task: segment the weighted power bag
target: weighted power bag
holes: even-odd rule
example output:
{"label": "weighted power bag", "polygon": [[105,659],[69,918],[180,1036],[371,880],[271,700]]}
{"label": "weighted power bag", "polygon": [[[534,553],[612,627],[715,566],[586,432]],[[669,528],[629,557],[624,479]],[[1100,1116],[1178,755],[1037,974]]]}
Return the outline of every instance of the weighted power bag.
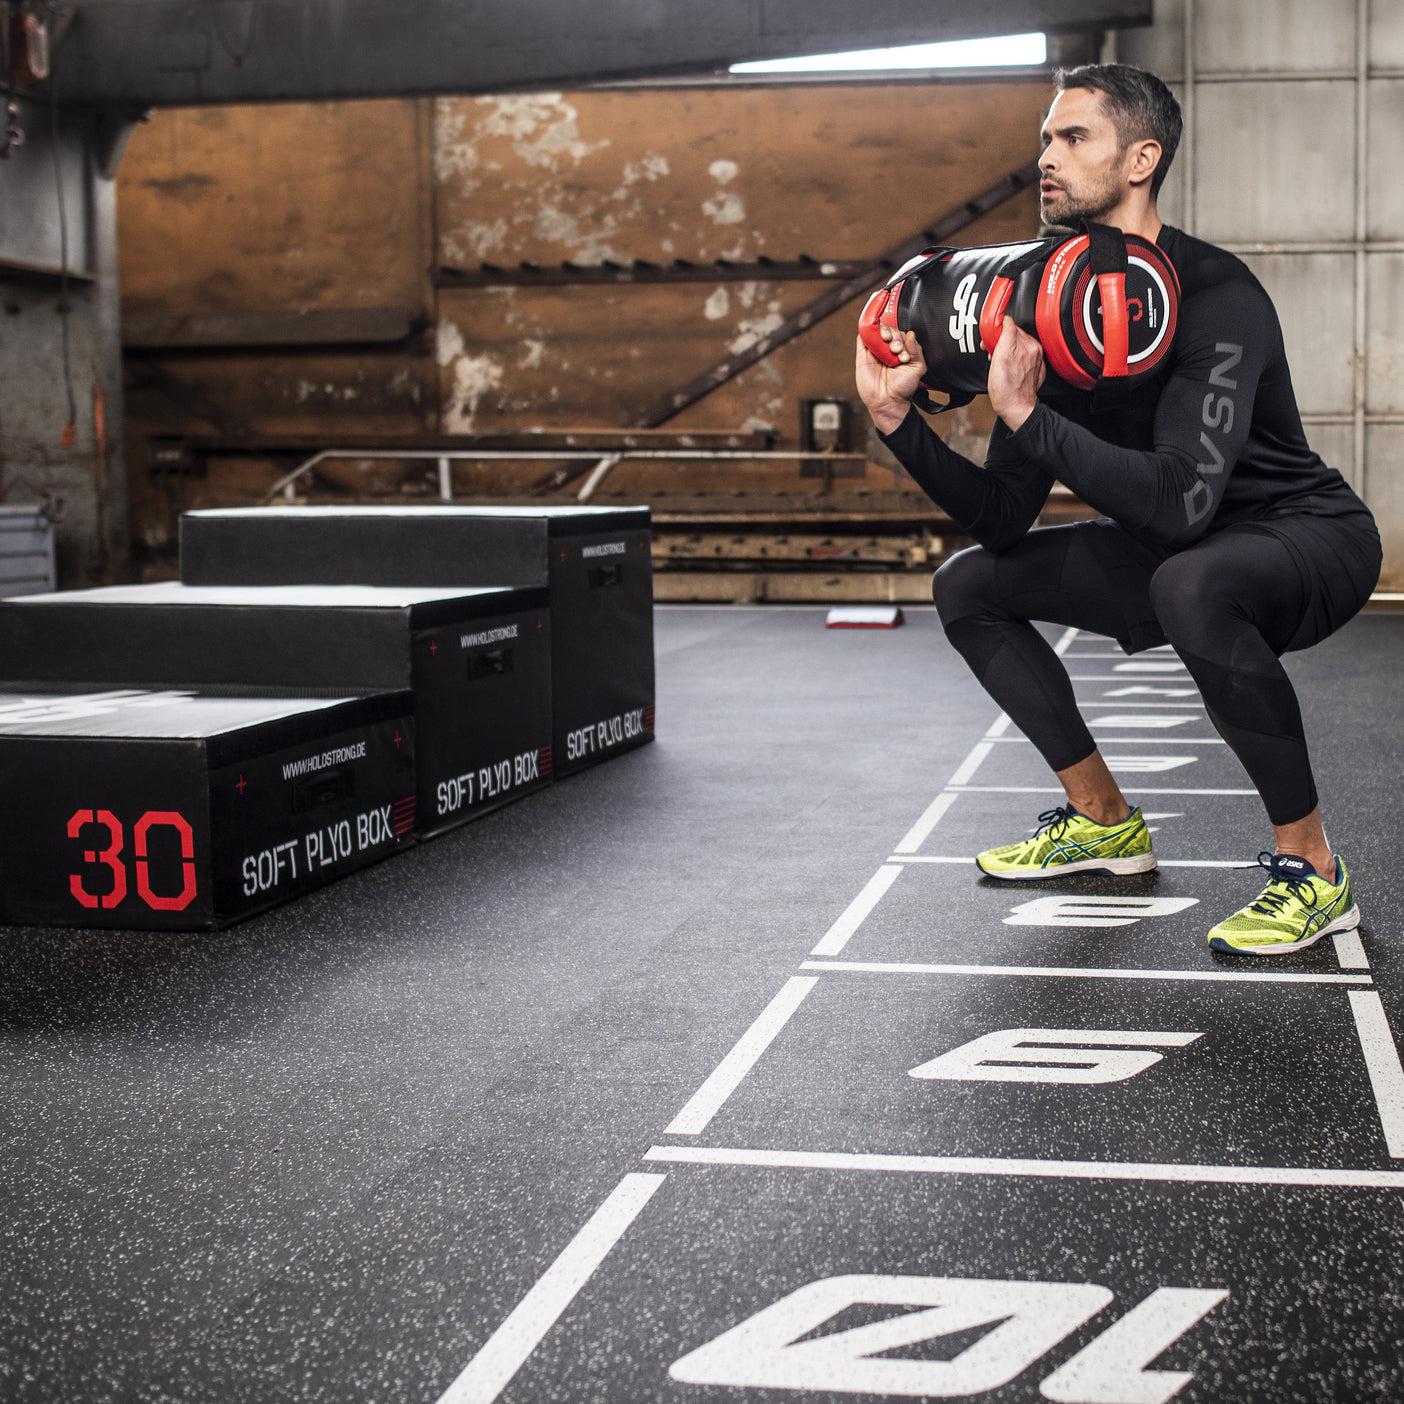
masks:
{"label": "weighted power bag", "polygon": [[[935,246],[908,262],[866,302],[858,328],[865,346],[886,366],[901,363],[879,330],[882,325],[915,332],[928,366],[914,403],[932,414],[962,406],[987,389],[990,356],[999,338],[1005,313],[1042,344],[1049,374],[1071,387],[1100,395],[1108,386],[1129,386],[1152,373],[1165,358],[1175,336],[1180,288],[1172,261],[1155,243],[1099,223],[1083,222],[1083,233],[1029,242],[956,248]],[[951,398],[938,407],[925,392],[939,389]]]}

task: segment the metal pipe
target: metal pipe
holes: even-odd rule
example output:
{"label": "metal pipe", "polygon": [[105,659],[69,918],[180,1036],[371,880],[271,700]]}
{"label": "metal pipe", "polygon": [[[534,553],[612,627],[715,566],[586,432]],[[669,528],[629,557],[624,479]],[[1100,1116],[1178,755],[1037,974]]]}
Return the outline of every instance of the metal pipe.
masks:
{"label": "metal pipe", "polygon": [[[353,448],[332,448],[320,451],[279,479],[265,494],[264,501],[268,502],[281,493],[290,500],[292,485],[319,464],[330,459],[383,460],[436,460],[442,467],[452,460],[479,461],[571,461],[580,459],[580,450],[493,450],[481,449],[458,451],[397,449],[393,450],[361,450]],[[859,453],[831,453],[820,451],[681,449],[630,449],[611,454],[615,460],[742,460],[789,461],[822,459],[837,462],[867,462],[867,455]]]}
{"label": "metal pipe", "polygon": [[1182,146],[1184,157],[1185,226],[1190,235],[1199,236],[1196,216],[1198,163],[1196,159],[1197,121],[1195,54],[1194,0],[1183,0],[1181,40],[1182,44]]}
{"label": "metal pipe", "polygon": [[1367,310],[1367,268],[1365,242],[1367,237],[1368,99],[1369,0],[1356,0],[1355,134],[1354,167],[1355,189],[1353,275],[1353,459],[1353,485],[1363,500],[1366,486]]}

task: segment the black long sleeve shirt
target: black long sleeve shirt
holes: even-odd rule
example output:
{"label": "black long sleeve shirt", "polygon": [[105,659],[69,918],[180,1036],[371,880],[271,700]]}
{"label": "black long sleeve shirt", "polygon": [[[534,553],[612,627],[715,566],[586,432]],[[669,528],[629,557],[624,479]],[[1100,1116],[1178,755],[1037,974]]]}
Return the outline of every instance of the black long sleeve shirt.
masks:
{"label": "black long sleeve shirt", "polygon": [[1091,393],[1074,390],[1048,376],[1033,411],[1016,432],[997,420],[982,468],[948,448],[914,409],[891,434],[879,434],[925,493],[976,541],[995,551],[1009,548],[1031,528],[1056,479],[1140,541],[1166,555],[1230,524],[1301,512],[1320,514],[1369,512],[1338,470],[1327,466],[1306,441],[1290,377],[1279,320],[1271,299],[1246,264],[1228,252],[1164,224],[1155,241],[1174,262],[1182,289],[1175,346],[1153,377],[1119,389],[1116,404],[1093,411]]}

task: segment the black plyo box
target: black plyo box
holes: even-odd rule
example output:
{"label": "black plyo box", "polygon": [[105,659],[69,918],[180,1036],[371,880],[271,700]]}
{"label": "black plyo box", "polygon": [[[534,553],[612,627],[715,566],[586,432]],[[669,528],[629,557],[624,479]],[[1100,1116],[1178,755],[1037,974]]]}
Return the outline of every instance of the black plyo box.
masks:
{"label": "black plyo box", "polygon": [[349,584],[432,587],[549,584],[551,602],[555,764],[561,775],[653,738],[655,685],[649,509],[645,507],[443,507],[325,507],[216,510],[187,513],[181,519],[181,578],[190,585]]}
{"label": "black plyo box", "polygon": [[550,665],[547,595],[545,588],[397,589],[352,586],[224,588],[160,584],[65,592],[0,601],[0,674],[44,682],[89,682],[111,687],[213,687],[369,690],[413,688],[417,739],[417,829],[422,833],[437,832],[545,784],[552,777]]}
{"label": "black plyo box", "polygon": [[218,927],[318,887],[390,854],[412,840],[415,797],[413,698],[407,690],[346,698],[227,696],[188,690],[113,689],[95,691],[35,689],[0,693],[0,918],[14,924],[190,929]]}

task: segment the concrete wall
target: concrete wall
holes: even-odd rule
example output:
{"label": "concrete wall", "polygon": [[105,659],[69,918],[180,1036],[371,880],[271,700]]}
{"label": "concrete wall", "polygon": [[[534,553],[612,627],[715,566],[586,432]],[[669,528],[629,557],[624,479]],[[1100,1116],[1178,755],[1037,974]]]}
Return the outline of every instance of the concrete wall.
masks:
{"label": "concrete wall", "polygon": [[1116,58],[1153,69],[1172,86],[1186,113],[1186,135],[1160,200],[1163,219],[1242,255],[1272,295],[1284,328],[1294,385],[1312,446],[1347,477],[1376,514],[1386,548],[1382,589],[1404,589],[1404,185],[1397,176],[1397,155],[1404,132],[1404,6],[1385,0],[1279,0],[1247,6],[1236,0],[1157,0],[1153,29],[1121,32],[1109,46]]}
{"label": "concrete wall", "polygon": [[[67,225],[68,267],[73,275],[65,298],[60,289],[61,239],[49,106],[23,101],[27,141],[0,164],[0,501],[7,505],[40,504],[56,519],[60,579],[70,585],[117,578],[126,573],[128,539],[116,267],[115,189],[98,169],[111,133],[92,119],[61,112],[58,131],[59,173]],[[70,447],[62,441],[70,413],[63,366],[63,322],[68,325],[75,436]]]}

